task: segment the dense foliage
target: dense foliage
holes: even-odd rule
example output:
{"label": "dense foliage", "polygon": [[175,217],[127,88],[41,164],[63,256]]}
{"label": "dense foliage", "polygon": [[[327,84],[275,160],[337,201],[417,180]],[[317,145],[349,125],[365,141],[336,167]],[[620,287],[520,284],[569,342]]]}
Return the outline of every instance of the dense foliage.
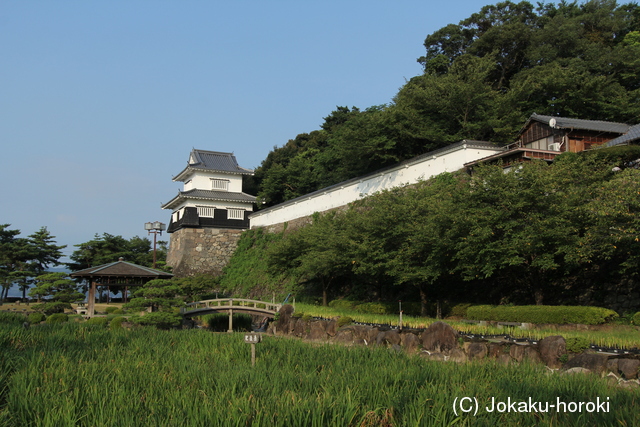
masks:
{"label": "dense foliage", "polygon": [[[268,338],[256,346],[256,367],[251,367],[250,347],[243,342],[243,334],[214,334],[199,330],[158,331],[152,328],[117,330],[69,323],[34,327],[27,329],[0,324],[0,426],[175,426],[179,425],[306,426],[341,426],[546,425],[639,425],[638,393],[607,385],[604,379],[579,375],[549,375],[545,367],[524,364],[504,366],[489,362],[457,365],[431,361],[382,348],[348,347],[332,345],[310,345],[296,340]],[[553,404],[559,399],[564,402],[609,402],[609,412],[489,412],[482,410],[475,418],[470,414],[454,414],[454,398],[477,397],[483,410],[493,396],[499,401],[530,399]]]}
{"label": "dense foliage", "polygon": [[[99,265],[115,262],[121,258],[125,261],[144,266],[152,267],[153,263],[153,253],[150,239],[137,236],[127,239],[104,232],[102,236],[96,234],[92,240],[80,244],[74,245],[77,248],[70,257],[72,262],[66,264],[71,271],[76,271]],[[165,264],[167,248],[167,242],[163,241],[159,241],[157,246],[156,255],[157,261],[156,266],[160,269],[166,269]]]}
{"label": "dense foliage", "polygon": [[63,255],[61,251],[67,246],[58,246],[49,231],[44,227],[26,238],[19,237],[21,231],[9,229],[10,224],[2,224],[0,228],[0,283],[2,287],[0,294],[0,304],[4,301],[9,290],[14,284],[18,284],[23,293],[24,300],[26,291],[33,282],[35,277],[41,275],[49,268],[60,264],[59,260]]}
{"label": "dense foliage", "polygon": [[[424,315],[428,314],[429,304],[432,300],[481,301],[486,303],[553,304],[603,303],[603,295],[624,284],[629,292],[637,292],[640,227],[640,170],[630,167],[614,173],[612,169],[640,156],[639,147],[606,148],[584,154],[565,153],[551,165],[541,162],[527,163],[506,174],[499,165],[477,168],[471,176],[464,172],[444,174],[415,185],[382,192],[353,203],[346,211],[316,215],[313,224],[291,233],[269,237],[271,242],[254,255],[255,268],[271,276],[271,283],[286,279],[304,285],[305,292],[321,296],[326,304],[328,297],[349,296],[355,299],[421,301]],[[228,273],[238,270],[237,260],[247,256],[240,247],[230,262]],[[242,282],[242,274],[233,274],[238,287],[260,284],[252,280]]]}
{"label": "dense foliage", "polygon": [[471,319],[489,321],[539,323],[550,324],[578,324],[595,325],[602,324],[618,316],[616,312],[601,307],[569,306],[496,306],[479,305],[469,307],[467,311],[467,317]]}
{"label": "dense foliage", "polygon": [[588,119],[615,121],[633,124],[640,122],[640,8],[636,3],[618,4],[613,0],[592,0],[584,2],[539,3],[537,7],[526,1],[515,3],[508,1],[486,6],[458,24],[450,24],[427,36],[425,42],[426,54],[418,60],[424,67],[424,74],[409,79],[389,104],[364,109],[339,107],[323,120],[319,130],[301,134],[269,153],[245,188],[269,206],[306,194],[310,192],[378,169],[464,139],[511,142],[526,119],[533,113]]}

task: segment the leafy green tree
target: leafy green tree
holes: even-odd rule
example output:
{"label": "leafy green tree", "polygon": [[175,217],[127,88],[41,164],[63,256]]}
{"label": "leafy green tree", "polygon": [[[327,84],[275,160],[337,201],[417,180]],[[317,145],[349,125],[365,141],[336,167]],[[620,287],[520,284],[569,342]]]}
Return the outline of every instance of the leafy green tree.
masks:
{"label": "leafy green tree", "polygon": [[19,238],[20,230],[9,230],[9,224],[0,225],[0,280],[2,284],[2,288],[0,292],[0,304],[5,301],[9,289],[17,282],[25,281],[29,274],[27,263],[31,257],[31,252],[28,240],[23,238]]}
{"label": "leafy green tree", "polygon": [[34,306],[35,309],[47,313],[45,314],[60,313],[71,308],[71,303],[85,300],[85,295],[78,291],[78,286],[73,280],[68,277],[67,273],[58,272],[54,273],[46,273],[35,278],[35,287],[29,291],[29,296],[37,298],[39,304],[43,298],[48,298],[48,302]]}
{"label": "leafy green tree", "polygon": [[172,312],[174,307],[179,307],[184,305],[181,287],[175,281],[163,279],[156,279],[148,282],[144,285],[136,290],[132,293],[133,299],[124,305],[125,308],[135,310],[166,311]]}
{"label": "leafy green tree", "polygon": [[[104,232],[102,236],[97,235],[90,241],[76,245],[77,249],[70,255],[71,262],[66,264],[71,270],[75,271],[91,267],[118,261],[121,257],[126,261],[145,266],[151,267],[153,262],[153,258],[151,242],[148,238],[143,238],[136,236],[128,240],[120,236],[115,236]],[[158,265],[161,266],[165,265],[166,257],[166,242],[160,241],[157,253]]]}
{"label": "leafy green tree", "polygon": [[323,305],[328,305],[328,295],[338,281],[349,274],[352,263],[348,255],[348,242],[345,235],[345,229],[340,221],[334,221],[335,212],[330,212],[323,215],[315,214],[313,218],[314,224],[303,228],[287,236],[267,250],[268,264],[274,271],[285,272],[303,281],[320,287]]}

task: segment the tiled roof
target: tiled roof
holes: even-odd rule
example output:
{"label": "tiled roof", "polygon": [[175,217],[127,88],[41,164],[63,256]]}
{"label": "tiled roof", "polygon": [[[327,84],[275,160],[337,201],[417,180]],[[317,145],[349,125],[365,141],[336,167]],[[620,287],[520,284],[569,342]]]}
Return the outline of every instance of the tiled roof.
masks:
{"label": "tiled roof", "polygon": [[638,125],[631,126],[626,134],[611,140],[604,145],[610,147],[618,145],[622,145],[629,144],[633,142],[640,141],[640,124],[636,124]]}
{"label": "tiled roof", "polygon": [[186,191],[179,191],[179,194],[173,199],[162,206],[163,209],[170,209],[176,206],[178,202],[187,199],[193,199],[210,200],[223,201],[244,202],[251,203],[255,202],[256,197],[242,192],[230,192],[209,190],[194,189]]}
{"label": "tiled roof", "polygon": [[72,277],[88,277],[109,276],[132,277],[163,277],[168,278],[173,276],[172,274],[165,272],[123,261],[115,262],[89,268],[74,272],[69,275]]}
{"label": "tiled roof", "polygon": [[567,129],[573,129],[588,130],[624,134],[629,130],[630,126],[626,124],[622,123],[603,121],[576,119],[543,115],[539,115],[534,113],[531,116],[523,128],[523,129],[527,127],[529,123],[533,120],[543,123],[548,124],[551,119],[556,119],[556,128]]}
{"label": "tiled roof", "polygon": [[218,152],[212,151],[193,149],[189,158],[189,162],[186,168],[173,178],[174,180],[178,180],[182,179],[183,174],[189,170],[199,170],[237,174],[249,175],[253,175],[253,170],[245,168],[239,166],[233,153]]}

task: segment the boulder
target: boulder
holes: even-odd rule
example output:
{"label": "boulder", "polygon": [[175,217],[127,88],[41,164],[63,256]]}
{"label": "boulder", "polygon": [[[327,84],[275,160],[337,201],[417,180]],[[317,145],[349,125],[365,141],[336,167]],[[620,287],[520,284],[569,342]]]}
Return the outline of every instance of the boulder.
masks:
{"label": "boulder", "polygon": [[548,336],[539,341],[538,346],[539,353],[542,360],[548,367],[555,369],[560,368],[562,364],[559,359],[562,355],[566,353],[566,344],[565,339],[561,336]]}
{"label": "boulder", "polygon": [[524,360],[526,360],[531,363],[542,363],[542,360],[540,355],[535,346],[525,346],[524,351]]}
{"label": "boulder", "polygon": [[581,367],[572,367],[574,368],[570,368],[564,371],[563,374],[571,375],[572,374],[586,374],[591,373],[591,370]]}
{"label": "boulder", "polygon": [[583,353],[573,358],[563,365],[563,369],[567,370],[578,367],[586,369],[598,375],[604,374],[607,370],[608,356],[603,354]]}
{"label": "boulder", "polygon": [[522,362],[524,360],[525,354],[525,349],[529,346],[527,345],[523,345],[513,344],[510,348],[509,354],[511,358],[518,362]]}
{"label": "boulder", "polygon": [[457,348],[459,335],[451,326],[443,322],[438,321],[430,325],[421,335],[422,345],[423,349],[428,351],[445,352],[449,352]]}
{"label": "boulder", "polygon": [[627,380],[634,379],[638,378],[638,369],[640,366],[640,360],[634,359],[618,359],[618,370],[623,377]]}
{"label": "boulder", "polygon": [[334,337],[337,333],[338,329],[337,324],[337,320],[334,318],[329,321],[326,328],[326,332],[329,336]]}
{"label": "boulder", "polygon": [[308,322],[301,319],[298,319],[294,326],[293,330],[292,331],[294,335],[298,337],[302,337],[306,335],[307,334],[308,326]]}
{"label": "boulder", "polygon": [[401,344],[408,353],[414,353],[418,351],[420,343],[418,336],[412,333],[402,333],[401,336]]}
{"label": "boulder", "polygon": [[469,360],[475,360],[484,359],[488,354],[488,349],[486,343],[476,342],[470,342],[467,348],[467,355]]}
{"label": "boulder", "polygon": [[310,322],[310,326],[309,331],[306,337],[311,340],[325,340],[329,337],[326,332],[326,328],[327,322],[323,320],[318,321]]}
{"label": "boulder", "polygon": [[467,361],[468,360],[466,355],[462,349],[456,347],[448,351],[448,356],[444,359],[453,362],[459,363],[463,363]]}
{"label": "boulder", "polygon": [[488,357],[495,359],[497,359],[501,354],[505,353],[507,346],[503,343],[489,343],[488,346]]}
{"label": "boulder", "polygon": [[277,332],[288,333],[288,328],[292,313],[294,312],[294,308],[291,304],[286,304],[281,307],[278,313],[278,320],[274,324]]}
{"label": "boulder", "polygon": [[504,365],[508,365],[512,363],[513,360],[509,354],[505,353],[502,353],[497,356],[497,361],[502,364]]}
{"label": "boulder", "polygon": [[345,343],[348,344],[352,344],[355,339],[355,337],[352,329],[348,328],[341,328],[336,334],[334,338],[333,339],[337,342]]}
{"label": "boulder", "polygon": [[391,330],[387,331],[378,333],[376,339],[376,344],[379,345],[392,346],[396,345],[400,345],[401,342],[401,338],[398,330]]}

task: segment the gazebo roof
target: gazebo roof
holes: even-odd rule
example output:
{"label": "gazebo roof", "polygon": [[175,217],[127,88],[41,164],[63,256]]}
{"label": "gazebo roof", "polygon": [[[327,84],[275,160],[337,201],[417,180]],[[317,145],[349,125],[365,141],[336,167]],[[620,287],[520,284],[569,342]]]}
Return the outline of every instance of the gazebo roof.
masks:
{"label": "gazebo roof", "polygon": [[117,284],[142,284],[154,279],[169,279],[174,276],[170,273],[150,268],[123,261],[121,258],[119,261],[92,267],[71,273],[69,277],[76,278],[85,278],[97,282]]}

